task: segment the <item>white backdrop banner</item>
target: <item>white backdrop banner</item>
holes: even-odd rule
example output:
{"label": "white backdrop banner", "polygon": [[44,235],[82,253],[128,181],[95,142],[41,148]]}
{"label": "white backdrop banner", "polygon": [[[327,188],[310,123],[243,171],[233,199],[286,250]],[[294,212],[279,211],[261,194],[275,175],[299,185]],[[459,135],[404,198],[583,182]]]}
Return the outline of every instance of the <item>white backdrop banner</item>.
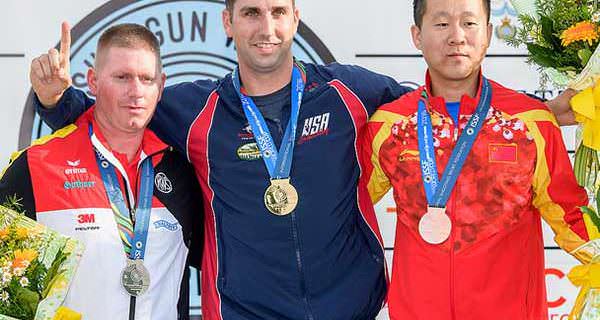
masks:
{"label": "white backdrop banner", "polygon": [[[49,129],[40,123],[34,114],[29,99],[28,67],[31,59],[57,45],[60,37],[60,21],[67,20],[73,27],[72,62],[71,71],[75,86],[86,91],[85,75],[87,68],[93,64],[95,45],[100,33],[114,23],[131,22],[143,24],[156,34],[160,41],[168,84],[200,78],[218,78],[231,71],[236,62],[233,44],[227,40],[222,27],[220,13],[224,6],[223,1],[215,0],[112,1],[82,0],[76,2],[68,1],[4,0],[0,5],[2,16],[0,20],[0,68],[3,72],[0,94],[2,101],[0,124],[0,168],[6,165],[10,154],[39,136],[49,133]],[[359,65],[392,76],[404,84],[415,87],[423,83],[426,65],[410,40],[409,29],[412,22],[412,1],[374,0],[367,2],[359,0],[297,0],[296,4],[300,9],[302,22],[293,50],[298,57],[306,61],[325,63],[333,61]],[[494,38],[484,65],[484,73],[490,78],[506,86],[548,99],[559,93],[551,88],[540,88],[537,70],[525,64],[526,50],[509,47],[501,40],[515,32],[516,14],[508,0],[492,0],[492,22],[494,26]],[[551,320],[565,319],[574,301],[576,290],[565,276],[577,262],[567,254],[557,248],[549,228],[545,226],[546,269],[549,306],[548,314]],[[389,195],[377,205],[377,213],[383,233],[389,264],[392,256],[395,222],[395,206]],[[192,281],[194,294],[191,298],[193,314],[199,314],[198,275],[194,273]],[[563,132],[569,151],[574,148],[574,128],[565,128]],[[384,310],[379,319],[388,319]]]}

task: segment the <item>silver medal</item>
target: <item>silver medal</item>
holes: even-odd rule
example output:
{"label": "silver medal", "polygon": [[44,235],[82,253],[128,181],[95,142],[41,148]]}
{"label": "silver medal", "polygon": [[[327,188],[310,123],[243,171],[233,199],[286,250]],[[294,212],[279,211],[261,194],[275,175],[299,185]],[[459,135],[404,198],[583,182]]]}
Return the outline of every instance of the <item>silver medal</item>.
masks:
{"label": "silver medal", "polygon": [[126,292],[130,295],[135,297],[143,295],[148,289],[150,285],[150,276],[148,271],[143,264],[143,260],[138,259],[136,260],[127,259],[127,265],[124,269],[121,274],[121,283]]}

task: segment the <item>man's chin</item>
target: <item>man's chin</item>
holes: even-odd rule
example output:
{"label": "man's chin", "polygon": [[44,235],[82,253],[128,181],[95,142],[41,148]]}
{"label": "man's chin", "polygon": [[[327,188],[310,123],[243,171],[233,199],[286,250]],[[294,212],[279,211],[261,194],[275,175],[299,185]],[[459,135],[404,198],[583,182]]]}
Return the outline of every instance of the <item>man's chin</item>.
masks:
{"label": "man's chin", "polygon": [[146,129],[147,121],[144,121],[140,119],[136,119],[129,121],[128,126],[128,128],[132,131],[130,132],[135,132]]}

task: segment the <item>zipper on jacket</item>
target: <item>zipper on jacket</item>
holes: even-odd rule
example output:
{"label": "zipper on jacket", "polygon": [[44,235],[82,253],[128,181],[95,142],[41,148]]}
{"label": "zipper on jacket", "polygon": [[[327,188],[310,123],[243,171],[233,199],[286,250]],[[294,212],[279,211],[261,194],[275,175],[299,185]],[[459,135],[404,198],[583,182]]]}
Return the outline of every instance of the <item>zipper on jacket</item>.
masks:
{"label": "zipper on jacket", "polygon": [[[450,248],[449,252],[450,256],[450,275],[450,296],[451,320],[457,320],[456,316],[455,303],[455,289],[454,291],[455,283],[454,256],[454,245],[456,232],[454,226],[451,230],[450,243]],[[452,207],[450,211],[452,214],[450,217],[454,225],[456,214],[455,215],[456,205],[456,197],[453,197],[452,203]],[[458,184],[458,178],[455,185],[455,188]]]}
{"label": "zipper on jacket", "polygon": [[306,320],[314,320],[312,309],[310,304],[306,287],[306,283],[303,270],[303,265],[301,255],[301,250],[299,238],[298,233],[298,229],[296,217],[296,213],[295,211],[291,213],[292,229],[292,233],[294,241],[295,247],[296,260],[299,274],[300,278],[300,286],[301,294],[304,304],[306,315]]}
{"label": "zipper on jacket", "polygon": [[[449,216],[453,226],[451,229],[450,239],[449,258],[449,266],[450,288],[449,292],[451,316],[451,320],[456,320],[455,299],[455,292],[454,288],[455,284],[454,269],[454,248],[455,236],[456,234],[454,224],[455,226],[456,206],[456,198],[455,194],[450,196],[452,197],[451,208],[447,208],[447,213],[453,213]],[[455,148],[458,140],[459,134],[459,123],[457,122],[454,126],[454,130],[453,140],[454,144],[453,148]],[[458,176],[454,186],[453,190],[457,190],[456,189],[461,176]],[[459,116],[459,122],[460,120],[460,114]]]}

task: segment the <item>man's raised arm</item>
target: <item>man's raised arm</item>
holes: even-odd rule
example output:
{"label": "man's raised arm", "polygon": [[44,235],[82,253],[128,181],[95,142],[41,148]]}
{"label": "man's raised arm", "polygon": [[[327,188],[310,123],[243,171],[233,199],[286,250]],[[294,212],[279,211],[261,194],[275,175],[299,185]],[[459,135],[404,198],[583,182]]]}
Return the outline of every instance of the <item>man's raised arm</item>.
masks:
{"label": "man's raised arm", "polygon": [[31,84],[36,96],[34,100],[34,104],[37,111],[48,125],[56,130],[68,124],[72,123],[88,108],[94,104],[94,100],[89,98],[84,92],[71,88],[72,82],[70,74],[70,48],[71,42],[70,27],[67,22],[62,22],[61,31],[60,52],[54,48],[49,49],[48,52],[37,57],[32,60],[30,68],[30,78]]}

